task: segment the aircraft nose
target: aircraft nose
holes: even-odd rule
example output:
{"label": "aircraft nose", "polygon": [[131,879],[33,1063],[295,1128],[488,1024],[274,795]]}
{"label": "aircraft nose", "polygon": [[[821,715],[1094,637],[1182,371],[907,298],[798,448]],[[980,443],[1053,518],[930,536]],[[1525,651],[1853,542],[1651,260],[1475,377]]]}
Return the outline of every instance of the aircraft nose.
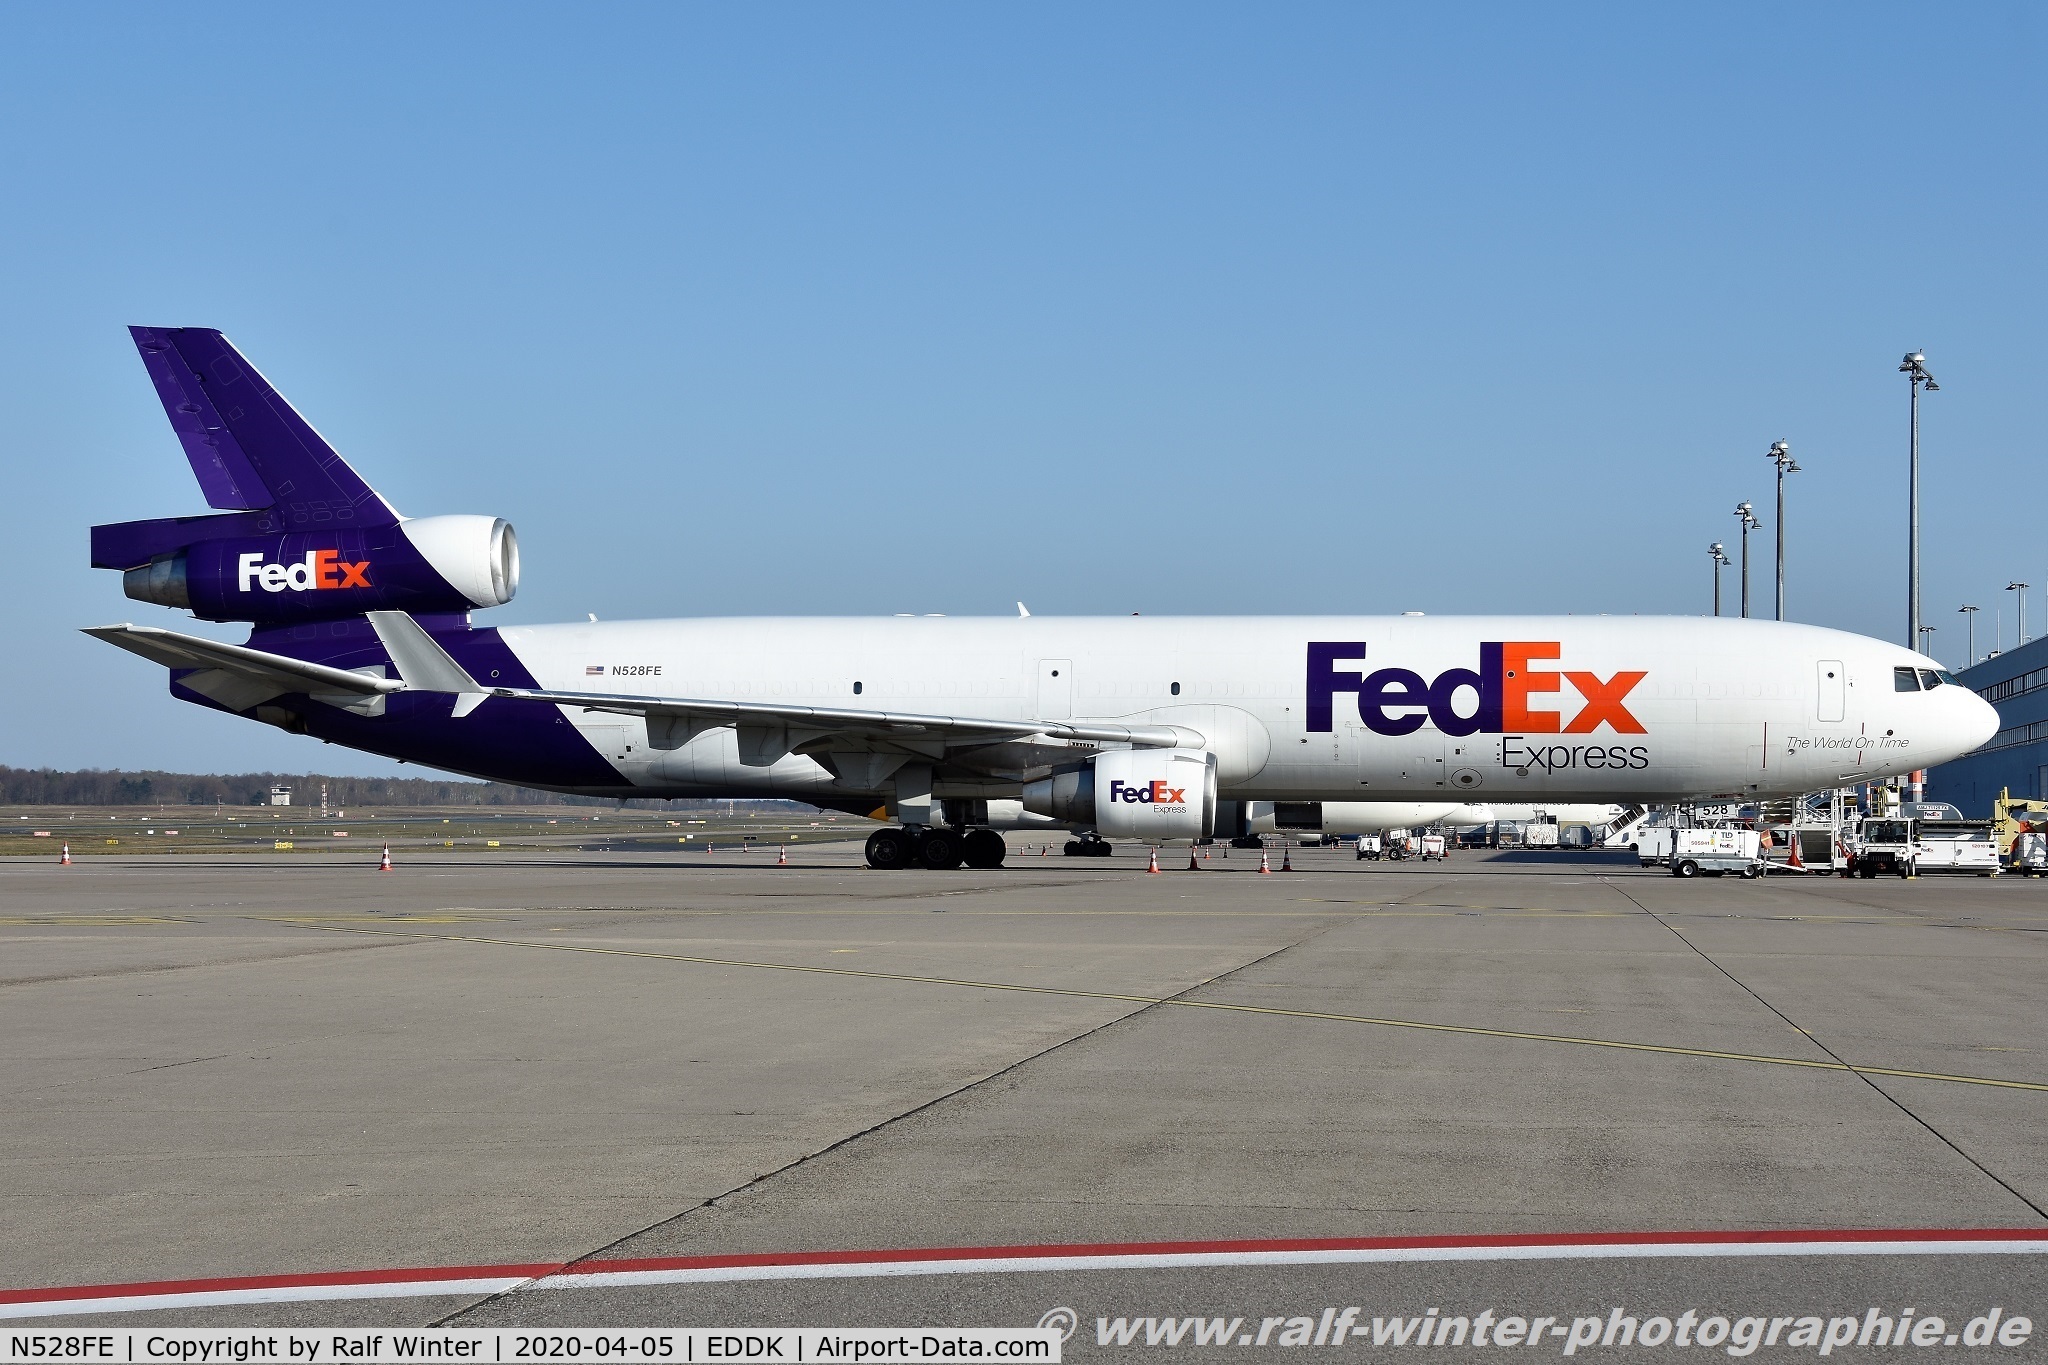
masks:
{"label": "aircraft nose", "polygon": [[1956,728],[1959,755],[1973,752],[1990,741],[2000,728],[2001,723],[1999,714],[1994,706],[1976,694],[1965,689],[1955,689],[1965,692],[1964,705],[1960,708]]}

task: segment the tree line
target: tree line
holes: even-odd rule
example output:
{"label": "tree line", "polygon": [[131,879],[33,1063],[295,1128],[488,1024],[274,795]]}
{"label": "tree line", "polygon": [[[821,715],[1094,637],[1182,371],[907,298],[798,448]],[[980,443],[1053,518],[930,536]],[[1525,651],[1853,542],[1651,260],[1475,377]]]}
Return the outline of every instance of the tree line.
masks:
{"label": "tree line", "polygon": [[[331,806],[538,806],[573,805],[659,809],[723,806],[724,802],[701,799],[661,800],[581,797],[503,784],[432,778],[349,777],[309,773],[188,774],[157,771],[23,769],[0,766],[0,804],[33,806],[268,805],[272,786],[290,786],[294,806],[318,805],[323,783]],[[792,805],[779,802],[743,802],[751,807]]]}

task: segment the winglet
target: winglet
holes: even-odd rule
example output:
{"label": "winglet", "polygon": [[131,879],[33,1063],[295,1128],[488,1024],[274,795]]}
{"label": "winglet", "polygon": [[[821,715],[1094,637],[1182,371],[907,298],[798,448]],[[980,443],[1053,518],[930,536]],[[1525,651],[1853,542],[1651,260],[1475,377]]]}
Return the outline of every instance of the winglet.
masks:
{"label": "winglet", "polygon": [[488,699],[489,694],[466,670],[405,611],[373,611],[365,614],[409,690],[455,693],[454,718],[465,717]]}

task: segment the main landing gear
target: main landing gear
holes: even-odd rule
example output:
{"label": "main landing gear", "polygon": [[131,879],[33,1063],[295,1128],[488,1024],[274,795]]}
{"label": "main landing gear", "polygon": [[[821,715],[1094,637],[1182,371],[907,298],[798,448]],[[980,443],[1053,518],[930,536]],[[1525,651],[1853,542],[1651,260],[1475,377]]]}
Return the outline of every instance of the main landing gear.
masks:
{"label": "main landing gear", "polygon": [[1063,850],[1065,856],[1107,857],[1112,855],[1112,845],[1095,835],[1091,834],[1080,839],[1068,841]]}
{"label": "main landing gear", "polygon": [[1000,868],[1008,850],[1000,833],[984,828],[961,830],[946,827],[928,826],[920,828],[895,828],[876,830],[867,840],[865,854],[869,867],[888,871],[918,865],[935,870],[951,870],[964,864],[975,868]]}

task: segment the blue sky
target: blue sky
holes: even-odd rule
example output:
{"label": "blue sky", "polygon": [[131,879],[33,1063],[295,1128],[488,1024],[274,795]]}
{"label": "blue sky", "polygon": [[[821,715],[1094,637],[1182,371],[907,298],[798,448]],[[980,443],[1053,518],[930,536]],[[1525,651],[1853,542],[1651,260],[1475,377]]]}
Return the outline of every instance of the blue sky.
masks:
{"label": "blue sky", "polygon": [[504,514],[520,529],[526,569],[519,599],[479,622],[727,613],[1102,612],[1705,611],[1710,539],[1732,540],[1736,500],[1770,501],[1769,443],[1793,442],[1792,616],[1893,638],[1903,632],[1905,390],[1897,357],[1922,346],[1943,386],[1924,414],[1926,609],[1941,657],[1961,656],[1960,602],[2009,606],[2008,579],[2036,583],[2030,626],[2048,626],[2048,545],[2039,531],[2044,402],[2043,17],[2034,7],[1173,5],[10,7],[0,11],[0,287],[4,465],[0,763],[393,772],[396,768],[169,701],[159,670],[74,633],[110,619],[176,623],[86,565],[90,523],[205,510],[123,329],[130,322],[221,327],[401,510]]}

